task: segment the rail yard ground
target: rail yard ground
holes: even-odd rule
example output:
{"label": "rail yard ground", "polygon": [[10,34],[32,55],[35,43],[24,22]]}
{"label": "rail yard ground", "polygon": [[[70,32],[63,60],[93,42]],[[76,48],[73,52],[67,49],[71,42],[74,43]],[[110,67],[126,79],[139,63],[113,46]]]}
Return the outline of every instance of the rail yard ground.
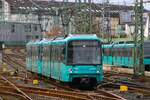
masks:
{"label": "rail yard ground", "polygon": [[[98,86],[91,90],[85,89],[87,90],[81,90],[80,88],[76,88],[51,79],[45,77],[39,76],[26,70],[25,65],[26,67],[25,63],[26,51],[24,47],[13,47],[9,48],[6,48],[3,52],[3,63],[0,68],[0,100],[52,100],[68,100],[72,99],[81,100],[121,100],[150,100],[150,81],[149,72],[147,72],[148,76],[145,77],[140,79],[133,79],[133,77],[132,73],[126,74],[128,73],[120,73],[119,74],[118,69],[114,71],[110,70],[105,70],[104,73],[104,81],[103,83],[99,83]],[[126,86],[129,88],[126,90],[122,90],[121,91],[120,86]],[[35,79],[39,81],[35,84],[32,83]]]}

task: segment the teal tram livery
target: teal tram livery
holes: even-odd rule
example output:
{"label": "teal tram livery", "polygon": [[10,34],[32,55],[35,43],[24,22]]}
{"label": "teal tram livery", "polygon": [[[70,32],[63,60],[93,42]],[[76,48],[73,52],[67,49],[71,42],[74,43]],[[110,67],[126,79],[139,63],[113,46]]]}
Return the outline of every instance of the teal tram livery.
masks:
{"label": "teal tram livery", "polygon": [[102,46],[101,48],[102,43],[100,39],[95,35],[69,35],[65,37],[59,37],[52,39],[38,40],[27,43],[26,47],[27,51],[27,55],[26,62],[27,70],[43,75],[50,78],[64,82],[72,82],[87,83],[92,85],[96,85],[95,84],[103,81],[103,77],[102,58]]}
{"label": "teal tram livery", "polygon": [[[103,44],[102,49],[103,47],[103,64],[111,65],[113,66],[124,67],[129,68],[133,68],[133,56],[134,44],[132,43],[115,43],[113,44]],[[143,62],[145,66],[145,70],[148,71],[150,71],[150,41],[145,41],[144,44],[144,62]],[[139,61],[136,62],[139,63]],[[138,48],[137,51],[138,53]]]}

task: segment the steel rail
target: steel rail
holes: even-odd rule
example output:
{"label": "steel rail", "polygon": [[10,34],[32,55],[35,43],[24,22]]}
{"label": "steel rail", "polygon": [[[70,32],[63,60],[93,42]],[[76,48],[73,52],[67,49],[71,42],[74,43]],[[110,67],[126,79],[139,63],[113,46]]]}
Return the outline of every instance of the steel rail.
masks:
{"label": "steel rail", "polygon": [[22,59],[24,61],[25,60],[25,56],[23,55],[11,54],[5,54],[11,56],[13,56],[11,57]]}
{"label": "steel rail", "polygon": [[[85,94],[76,93],[68,91],[57,90],[53,89],[49,89],[37,88],[31,87],[17,86],[18,87],[23,91],[29,93],[41,95],[45,96],[60,97],[69,99],[73,100],[77,99],[75,100],[89,100],[89,96]],[[2,89],[6,91],[9,90],[13,91],[12,92],[17,90],[12,87],[8,86],[0,86],[1,91]]]}
{"label": "steel rail", "polygon": [[[12,92],[8,92],[7,90],[7,93],[4,89],[3,91],[0,91],[0,94],[3,95],[7,95],[12,96],[18,98],[20,98],[22,100],[28,100],[26,97],[20,94]],[[3,100],[2,96],[1,95],[0,100]]]}
{"label": "steel rail", "polygon": [[1,76],[1,78],[7,82],[20,93],[24,95],[28,100],[32,100],[32,98],[31,98],[25,93],[16,86],[14,85],[16,84],[14,84],[5,78],[6,77]]}
{"label": "steel rail", "polygon": [[[68,97],[66,98],[72,99],[78,99],[82,100],[87,99],[91,99],[93,100],[94,98],[98,99],[96,98],[102,99],[109,100],[107,99],[114,100],[119,100],[117,99],[121,100],[125,100],[125,99],[119,96],[112,93],[109,93],[105,91],[99,90],[101,89],[97,90],[96,89],[96,93],[99,93],[97,94],[91,94],[85,95],[84,93],[80,93],[81,91],[74,89],[73,89],[69,87],[60,86],[60,85],[58,86],[58,84],[53,84],[55,85],[60,88],[67,90],[70,90],[66,92],[68,93],[65,92],[67,91],[62,90],[64,91],[58,90],[50,90],[36,89],[32,87],[33,88],[25,87],[26,88],[17,86],[18,87],[25,92],[29,93],[40,94],[49,96],[64,97],[64,99],[67,95]],[[15,59],[11,60],[13,59],[10,59],[10,56],[13,56],[11,55],[9,55],[9,57],[8,56],[7,54],[8,59],[9,58],[9,60],[7,61],[11,61],[19,66],[21,66],[19,65],[24,66],[21,64],[15,62],[17,61],[13,61]],[[84,97],[80,97],[80,95],[84,95],[86,97],[82,98]],[[70,96],[73,94],[74,97]],[[77,91],[75,92],[70,92],[72,91]],[[15,51],[14,49],[13,51]],[[28,88],[30,89],[27,89]]]}
{"label": "steel rail", "polygon": [[98,89],[94,92],[99,93],[106,96],[106,97],[110,97],[114,99],[121,100],[126,100],[126,99],[120,96],[110,92]]}
{"label": "steel rail", "polygon": [[133,87],[129,87],[129,91],[132,92],[143,93],[145,95],[150,96],[150,90],[146,90]]}
{"label": "steel rail", "polygon": [[[83,98],[87,99],[91,98],[89,95],[81,93],[82,92],[76,92],[63,90],[49,89],[37,88],[33,87],[29,87],[19,86],[21,88],[35,91],[36,93],[37,90],[43,92],[41,93],[45,93],[52,92],[57,93],[58,96],[58,92],[60,94],[67,94],[68,96],[71,95],[76,96],[72,98],[78,99],[85,99]],[[80,98],[78,98],[78,97],[79,97]]]}
{"label": "steel rail", "polygon": [[2,96],[1,98],[0,96],[0,100],[3,100]]}
{"label": "steel rail", "polygon": [[121,99],[110,97],[109,97],[102,95],[95,95],[91,94],[93,95],[89,95],[95,98],[97,100],[121,100]]}
{"label": "steel rail", "polygon": [[[137,87],[132,85],[124,84],[128,86],[128,91],[130,92],[134,92],[135,94],[135,92],[144,94],[145,95],[150,96],[150,89],[148,88],[147,90],[146,87]],[[106,84],[105,88],[106,87],[117,88],[117,89],[123,84],[115,83],[109,83],[111,84]]]}

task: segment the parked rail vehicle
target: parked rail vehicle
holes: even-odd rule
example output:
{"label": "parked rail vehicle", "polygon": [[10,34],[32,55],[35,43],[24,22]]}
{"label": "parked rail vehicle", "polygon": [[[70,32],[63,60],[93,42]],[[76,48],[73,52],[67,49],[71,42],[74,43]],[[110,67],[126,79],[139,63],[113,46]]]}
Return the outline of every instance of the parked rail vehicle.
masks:
{"label": "parked rail vehicle", "polygon": [[[134,44],[132,43],[113,43],[111,44],[105,44],[102,46],[103,50],[103,64],[111,65],[113,66],[124,67],[129,68],[133,68],[133,60]],[[143,61],[145,68],[146,71],[150,71],[150,41],[145,41],[144,44],[144,63]],[[139,55],[136,56],[139,57]],[[139,63],[139,61],[136,62]],[[137,51],[138,53],[138,48]]]}
{"label": "parked rail vehicle", "polygon": [[103,77],[102,60],[102,50],[101,46],[102,44],[101,39],[100,39],[95,35],[69,35],[65,37],[59,37],[54,39],[44,40],[30,41],[32,42],[27,43],[26,47],[27,49],[27,56],[26,60],[27,70],[49,77],[53,79],[68,83],[75,82],[77,82],[85,84],[91,84],[92,86],[99,82],[103,81]]}

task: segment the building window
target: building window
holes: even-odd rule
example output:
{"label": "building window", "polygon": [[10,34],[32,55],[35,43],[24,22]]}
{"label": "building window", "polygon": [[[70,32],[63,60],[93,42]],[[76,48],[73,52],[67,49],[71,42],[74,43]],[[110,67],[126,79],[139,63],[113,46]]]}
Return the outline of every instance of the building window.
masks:
{"label": "building window", "polygon": [[40,38],[38,37],[40,36],[35,36],[36,39]]}
{"label": "building window", "polygon": [[0,9],[2,9],[3,5],[2,1],[0,1]]}
{"label": "building window", "polygon": [[34,31],[37,31],[38,27],[37,29],[37,25],[34,25]]}
{"label": "building window", "polygon": [[27,32],[31,32],[31,24],[28,24],[24,25],[24,31]]}
{"label": "building window", "polygon": [[13,23],[11,26],[11,32],[15,32],[15,25]]}

